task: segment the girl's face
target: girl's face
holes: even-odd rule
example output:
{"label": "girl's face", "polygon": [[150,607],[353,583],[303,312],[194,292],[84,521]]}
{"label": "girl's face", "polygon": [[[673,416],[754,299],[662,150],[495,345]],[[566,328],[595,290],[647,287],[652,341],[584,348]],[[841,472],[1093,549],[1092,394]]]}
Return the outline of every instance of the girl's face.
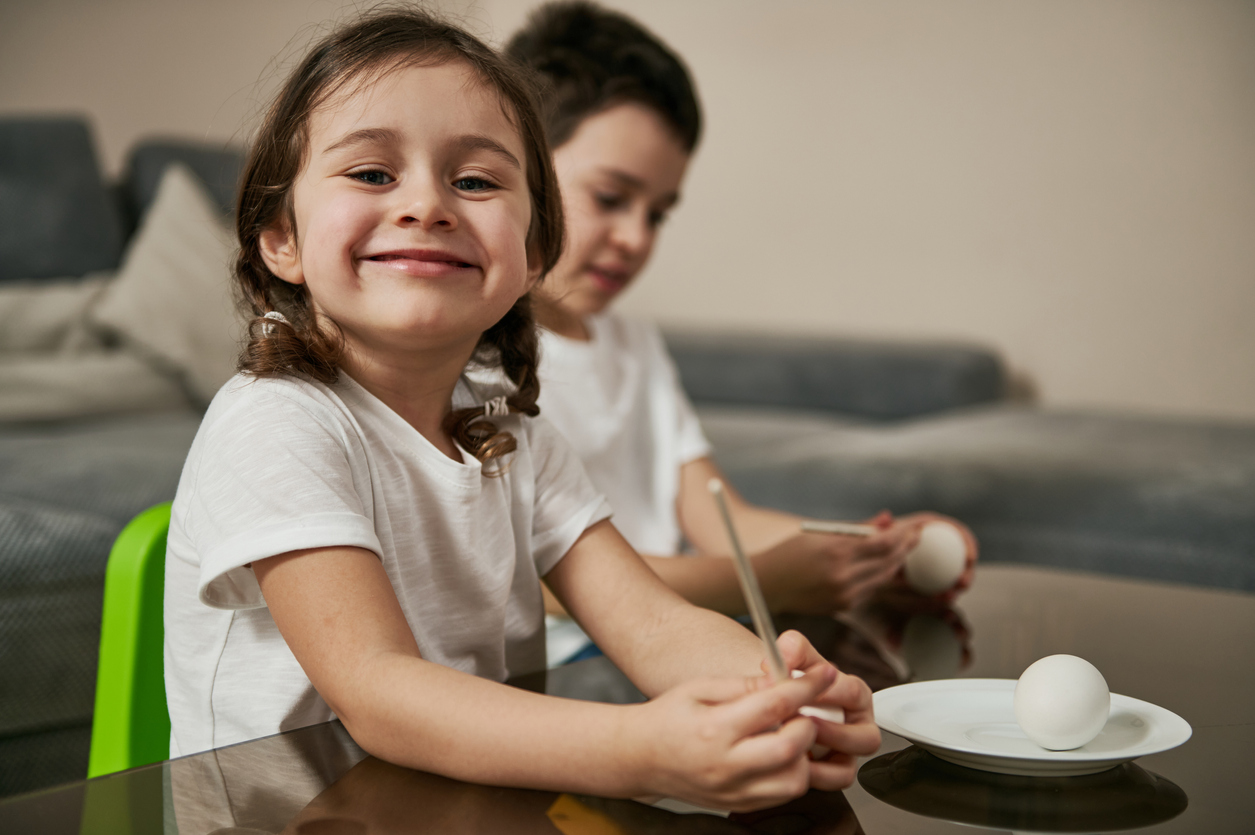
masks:
{"label": "girl's face", "polygon": [[440,347],[472,351],[481,333],[498,321],[533,284],[541,267],[529,264],[525,243],[531,215],[523,142],[496,97],[462,62],[406,68],[348,86],[310,116],[308,157],[292,189],[296,230],[272,229],[261,235],[261,250],[271,271],[287,282],[306,285],[316,310],[338,323],[350,348],[362,359],[389,360]]}
{"label": "girl's face", "polygon": [[567,245],[562,257],[542,286],[545,298],[569,314],[581,317],[601,311],[624,289],[647,263],[660,227],[670,209],[676,204],[690,156],[673,131],[651,107],[626,102],[584,119],[569,140],[554,151],[554,162],[563,197],[566,222]]}

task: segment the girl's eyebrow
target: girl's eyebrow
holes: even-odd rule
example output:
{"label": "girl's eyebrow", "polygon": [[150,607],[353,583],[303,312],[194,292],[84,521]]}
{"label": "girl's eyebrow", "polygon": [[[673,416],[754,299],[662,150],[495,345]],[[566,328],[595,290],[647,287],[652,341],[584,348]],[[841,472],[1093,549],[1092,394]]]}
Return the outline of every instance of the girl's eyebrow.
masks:
{"label": "girl's eyebrow", "polygon": [[464,152],[487,151],[497,156],[517,170],[522,170],[522,165],[516,156],[494,139],[482,134],[469,134],[458,137],[453,144],[456,149]]}
{"label": "girl's eyebrow", "polygon": [[397,131],[386,128],[363,128],[349,133],[322,150],[324,154],[350,147],[364,144],[387,145],[394,145],[400,143],[400,135]]}
{"label": "girl's eyebrow", "polygon": [[[396,145],[401,143],[401,136],[399,132],[386,128],[364,128],[350,132],[324,149],[324,154],[359,145]],[[517,170],[522,170],[522,166],[517,157],[501,144],[491,137],[481,134],[467,134],[456,138],[452,143],[453,149],[463,152],[486,151],[492,153]]]}

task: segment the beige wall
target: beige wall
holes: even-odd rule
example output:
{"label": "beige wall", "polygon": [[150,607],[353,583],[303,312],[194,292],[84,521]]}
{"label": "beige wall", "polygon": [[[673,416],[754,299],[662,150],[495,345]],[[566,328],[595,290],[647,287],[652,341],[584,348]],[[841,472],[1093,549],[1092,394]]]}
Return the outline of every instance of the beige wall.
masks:
{"label": "beige wall", "polygon": [[[1255,419],[1255,32],[1255,2],[1244,0],[872,0],[822,3],[817,0],[624,0],[618,4],[652,26],[686,56],[699,81],[710,128],[652,268],[622,304],[668,323],[778,331],[970,340],[991,344],[1036,385],[1045,404]],[[241,136],[285,64],[270,59],[285,49],[289,61],[345,4],[328,0],[222,0],[176,3],[153,0],[0,2],[0,110],[86,110],[94,119],[105,164],[114,172],[136,136],[163,133],[222,139]],[[482,34],[498,40],[520,22],[530,3],[517,0],[448,1]]]}

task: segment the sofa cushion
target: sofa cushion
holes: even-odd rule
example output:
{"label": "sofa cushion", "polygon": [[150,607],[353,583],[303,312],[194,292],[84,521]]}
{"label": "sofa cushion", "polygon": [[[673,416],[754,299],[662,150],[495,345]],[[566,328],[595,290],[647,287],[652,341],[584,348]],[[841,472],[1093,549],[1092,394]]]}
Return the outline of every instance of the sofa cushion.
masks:
{"label": "sofa cushion", "polygon": [[92,271],[116,268],[123,250],[124,226],[121,212],[102,179],[86,124],[79,118],[7,118],[0,118],[0,282],[82,275]]}
{"label": "sofa cushion", "polygon": [[816,410],[880,420],[894,420],[1000,400],[1005,396],[1006,382],[1003,366],[995,352],[981,347],[944,343],[910,343],[806,337],[725,334],[669,331],[664,335],[685,389],[695,402]]}
{"label": "sofa cushion", "polygon": [[244,153],[241,149],[214,143],[198,143],[176,140],[147,140],[136,145],[129,155],[123,186],[127,204],[135,220],[142,218],[156,196],[163,175],[170,164],[179,163],[191,170],[205,187],[221,213],[227,215],[234,212],[238,185],[244,162]]}
{"label": "sofa cushion", "polygon": [[1077,413],[999,406],[892,424],[862,424],[782,411],[698,408],[718,460],[735,486],[753,502],[819,518],[866,518],[884,507],[896,513],[927,509],[951,515],[970,525],[982,543],[982,559],[1016,561],[1255,591],[1255,425],[1163,419],[1110,414]]}
{"label": "sofa cushion", "polygon": [[161,370],[183,381],[191,398],[205,405],[233,373],[243,327],[232,300],[230,263],[236,250],[234,240],[208,194],[193,173],[179,162],[166,168],[156,197],[131,245],[121,268],[89,314],[91,320]]}

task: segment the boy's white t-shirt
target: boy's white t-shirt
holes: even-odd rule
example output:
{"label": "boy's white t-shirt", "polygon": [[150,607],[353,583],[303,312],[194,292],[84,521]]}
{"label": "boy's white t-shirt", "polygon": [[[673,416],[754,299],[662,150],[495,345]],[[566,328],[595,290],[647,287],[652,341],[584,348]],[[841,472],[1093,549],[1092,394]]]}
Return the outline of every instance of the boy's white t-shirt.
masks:
{"label": "boy's white t-shirt", "polygon": [[[165,683],[172,728],[172,758],[335,718],[279,634],[248,563],[297,549],[353,545],[378,555],[425,659],[496,681],[544,667],[543,601],[539,582],[589,526],[609,516],[609,507],[589,480],[572,450],[546,421],[512,415],[493,419],[519,443],[502,476],[487,477],[474,457],[463,451],[463,462],[452,461],[382,402],[343,373],[335,386],[297,378],[234,377],[212,401],[188,455],[173,506],[166,562],[165,601]],[[454,395],[455,408],[483,402],[486,397],[462,381]]]}
{"label": "boy's white t-shirt", "polygon": [[[585,319],[591,337],[589,341],[572,340],[541,328],[540,397],[541,415],[552,422],[576,451],[594,485],[607,497],[614,510],[615,526],[639,553],[673,557],[683,544],[676,508],[681,466],[710,453],[710,448],[659,332],[654,325],[608,312]],[[547,618],[548,657],[552,666],[562,663],[591,645],[591,641],[573,620],[563,617]]]}
{"label": "boy's white t-shirt", "polygon": [[588,341],[571,340],[541,328],[540,413],[560,431],[581,459],[594,485],[606,496],[614,510],[615,526],[639,553],[662,556],[675,555],[683,542],[676,509],[681,466],[711,453],[710,447],[656,326],[608,312],[585,319],[592,338]]}

